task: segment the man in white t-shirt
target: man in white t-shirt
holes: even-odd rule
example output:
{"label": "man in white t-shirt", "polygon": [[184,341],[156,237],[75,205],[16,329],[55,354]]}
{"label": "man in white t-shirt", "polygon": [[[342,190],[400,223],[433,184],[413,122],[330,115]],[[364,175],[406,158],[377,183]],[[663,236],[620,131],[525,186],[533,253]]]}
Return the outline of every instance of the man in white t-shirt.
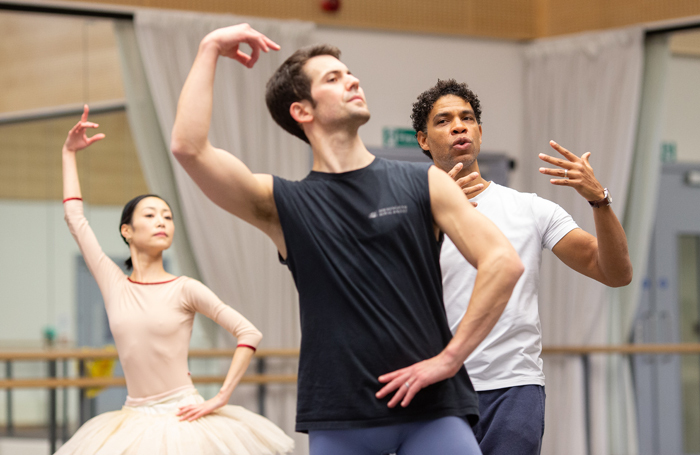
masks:
{"label": "man in white t-shirt", "polygon": [[[632,271],[624,230],[613,212],[608,191],[598,182],[588,161],[590,152],[578,157],[552,141],[550,145],[562,155],[563,159],[540,154],[539,158],[557,168],[541,168],[540,172],[553,177],[551,184],[572,187],[591,204],[597,238],[579,228],[570,215],[559,206],[534,194],[522,193],[482,179],[477,160],[482,139],[481,110],[478,98],[465,84],[447,79],[421,94],[413,106],[412,119],[422,151],[440,168],[455,178],[477,209],[493,221],[512,243],[522,260],[525,270],[496,326],[464,363],[479,397],[480,419],[474,431],[484,455],[539,454],[544,430],[544,377],[541,357],[541,329],[538,312],[539,269],[543,249],[547,248],[569,267],[608,286],[625,286],[631,281]],[[469,298],[474,289],[476,271],[459,253],[450,239],[446,237],[441,254],[444,300],[449,323],[453,331],[468,310]]]}

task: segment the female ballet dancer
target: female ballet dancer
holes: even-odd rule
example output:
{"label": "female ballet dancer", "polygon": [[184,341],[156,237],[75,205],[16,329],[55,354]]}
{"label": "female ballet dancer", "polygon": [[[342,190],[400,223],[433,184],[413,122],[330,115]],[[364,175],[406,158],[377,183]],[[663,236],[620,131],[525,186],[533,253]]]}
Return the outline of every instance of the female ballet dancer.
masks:
{"label": "female ballet dancer", "polygon": [[[58,450],[57,455],[99,454],[110,455],[208,455],[221,454],[244,455],[286,453],[293,449],[293,440],[270,421],[239,406],[227,405],[229,397],[247,368],[262,335],[247,319],[221,301],[203,284],[191,278],[174,276],[164,271],[162,253],[171,245],[174,232],[173,215],[167,203],[156,195],[142,195],[128,202],[123,210],[120,231],[132,254],[126,265],[134,270],[127,277],[119,267],[104,254],[84,215],[76,162],[76,152],[105,137],[103,133],[87,138],[86,129],[99,127],[89,121],[87,104],[80,121],[70,130],[62,151],[65,219],[102,294],[110,325],[126,380],[128,397],[122,410],[102,414],[88,421]],[[239,343],[223,385],[216,397],[205,401],[194,388],[187,367],[188,347],[195,311],[206,315],[237,337]]]}

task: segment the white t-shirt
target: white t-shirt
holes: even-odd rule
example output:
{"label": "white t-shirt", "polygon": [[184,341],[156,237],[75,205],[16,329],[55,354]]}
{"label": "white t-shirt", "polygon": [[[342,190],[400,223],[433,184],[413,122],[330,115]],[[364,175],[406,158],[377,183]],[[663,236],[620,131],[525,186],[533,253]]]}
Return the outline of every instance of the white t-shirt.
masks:
{"label": "white t-shirt", "polygon": [[[558,205],[530,193],[522,193],[491,182],[483,192],[471,200],[478,203],[477,209],[495,223],[510,241],[520,257],[525,269],[502,315],[490,333],[467,359],[465,365],[476,391],[490,390],[523,385],[544,385],[541,355],[541,329],[538,311],[538,298],[539,276],[543,248],[551,249],[567,234],[578,227],[569,214]],[[455,332],[466,311],[474,286],[476,271],[464,258],[450,239],[446,237],[441,254],[444,300],[448,320],[451,330]]]}

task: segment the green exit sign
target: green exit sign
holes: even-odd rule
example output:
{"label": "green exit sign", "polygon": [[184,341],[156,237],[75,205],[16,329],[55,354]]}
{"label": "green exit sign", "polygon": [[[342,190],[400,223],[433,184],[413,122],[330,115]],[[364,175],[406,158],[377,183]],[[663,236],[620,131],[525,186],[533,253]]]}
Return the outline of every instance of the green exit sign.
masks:
{"label": "green exit sign", "polygon": [[415,136],[415,132],[413,129],[405,128],[397,128],[383,127],[383,147],[387,148],[404,147],[408,147],[415,148],[419,146]]}
{"label": "green exit sign", "polygon": [[663,142],[661,146],[661,161],[664,163],[671,163],[676,162],[677,158],[677,146],[675,142]]}

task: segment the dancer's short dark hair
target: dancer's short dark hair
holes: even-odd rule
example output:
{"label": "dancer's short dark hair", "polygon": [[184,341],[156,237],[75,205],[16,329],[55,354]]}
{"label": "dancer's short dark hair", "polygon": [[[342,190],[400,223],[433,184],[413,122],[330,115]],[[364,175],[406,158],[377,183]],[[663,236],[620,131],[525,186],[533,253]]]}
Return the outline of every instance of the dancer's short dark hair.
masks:
{"label": "dancer's short dark hair", "polygon": [[[481,126],[481,109],[479,100],[476,94],[468,87],[466,83],[459,83],[454,79],[440,80],[439,78],[437,84],[433,87],[423,92],[417,97],[417,101],[413,104],[411,118],[415,132],[421,131],[427,134],[427,127],[428,117],[435,103],[442,97],[448,95],[452,95],[457,96],[469,103],[474,111],[477,123]],[[432,159],[430,152],[421,148],[424,154]]]}
{"label": "dancer's short dark hair", "polygon": [[[145,195],[140,195],[127,202],[122,211],[120,225],[119,223],[120,234],[124,242],[128,245],[130,245],[126,239],[121,233],[121,226],[126,224],[131,226],[134,211],[138,204],[140,202],[144,199],[150,197],[154,197],[160,199],[164,202],[170,207],[169,203],[159,196],[154,194],[143,194]],[[125,262],[125,266],[130,271],[133,267],[133,263],[130,256]]]}
{"label": "dancer's short dark hair", "polygon": [[323,44],[318,45],[308,46],[298,50],[293,54],[276,70],[267,83],[266,90],[266,104],[273,118],[284,130],[308,143],[309,141],[301,126],[293,118],[290,113],[290,106],[295,102],[308,99],[315,107],[315,103],[311,96],[311,81],[308,75],[304,72],[303,68],[307,61],[315,56],[328,55],[340,59],[340,49],[330,45]]}

